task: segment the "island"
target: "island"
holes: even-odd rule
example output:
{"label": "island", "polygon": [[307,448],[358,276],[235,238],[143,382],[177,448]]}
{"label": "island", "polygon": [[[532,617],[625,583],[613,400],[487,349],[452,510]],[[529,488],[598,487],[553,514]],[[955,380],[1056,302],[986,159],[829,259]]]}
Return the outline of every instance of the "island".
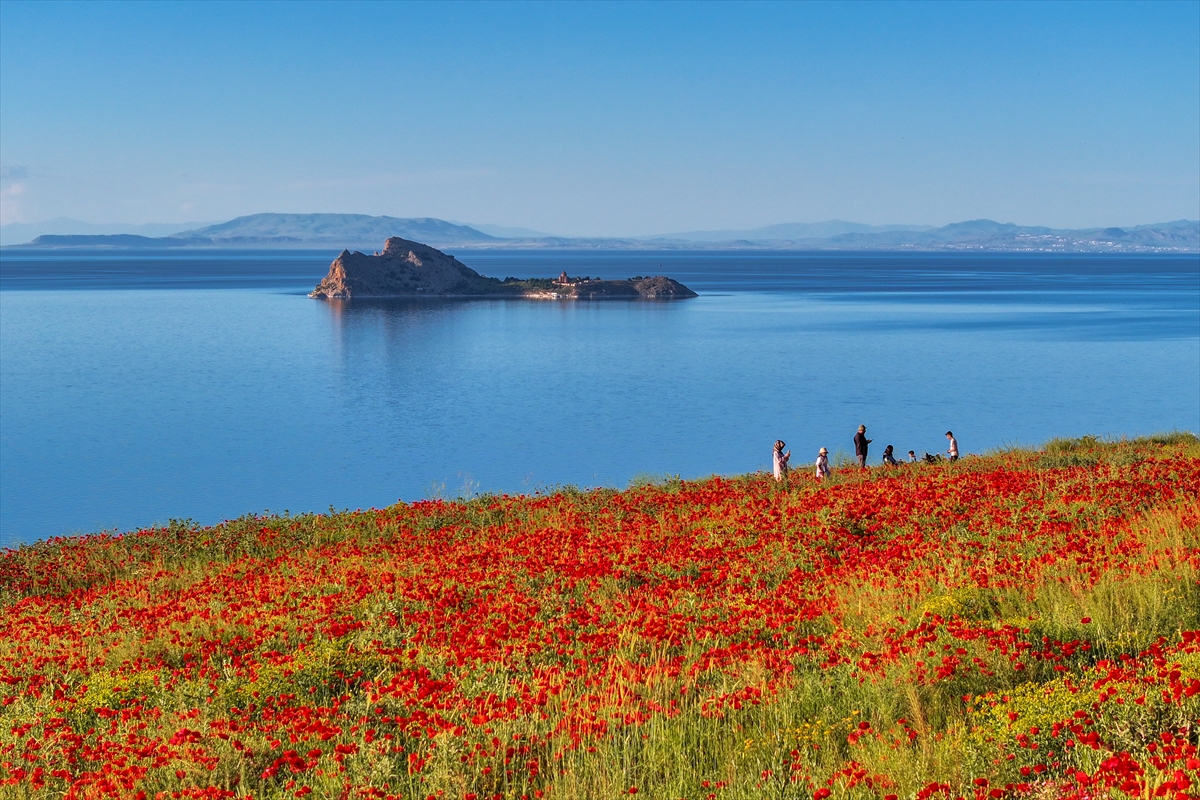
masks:
{"label": "island", "polygon": [[565,271],[556,279],[533,278],[529,279],[484,277],[452,256],[427,245],[397,237],[386,240],[383,250],[372,255],[344,250],[334,259],[326,276],[308,296],[315,298],[336,299],[393,297],[504,297],[542,299],[587,300],[640,299],[663,300],[697,297],[696,293],[680,283],[664,276],[638,276],[625,280],[608,280],[569,277]]}

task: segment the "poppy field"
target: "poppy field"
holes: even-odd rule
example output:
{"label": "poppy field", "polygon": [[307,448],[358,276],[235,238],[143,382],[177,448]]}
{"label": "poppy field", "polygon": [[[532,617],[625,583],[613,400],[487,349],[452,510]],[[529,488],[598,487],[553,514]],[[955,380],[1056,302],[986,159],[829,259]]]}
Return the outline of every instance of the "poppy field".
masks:
{"label": "poppy field", "polygon": [[879,800],[1018,798],[1198,798],[1200,784],[1200,442],[1188,433],[1132,441],[1056,440],[1039,451],[1015,449],[948,463],[837,471],[824,482],[796,473],[783,485],[762,474],[600,489],[401,503],[384,509],[314,515],[250,516],[207,528],[185,522],[123,534],[52,540],[0,553],[0,796],[8,798],[520,798],[857,798]]}

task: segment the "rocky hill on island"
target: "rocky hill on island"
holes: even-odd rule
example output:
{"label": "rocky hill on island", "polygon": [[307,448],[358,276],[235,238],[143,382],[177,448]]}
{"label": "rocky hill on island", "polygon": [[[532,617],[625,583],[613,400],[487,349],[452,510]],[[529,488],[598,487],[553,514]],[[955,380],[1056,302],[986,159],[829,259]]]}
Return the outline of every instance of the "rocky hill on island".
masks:
{"label": "rocky hill on island", "polygon": [[341,299],[380,297],[478,297],[482,296],[596,300],[615,299],[676,299],[696,297],[696,293],[676,281],[662,276],[633,278],[625,280],[572,279],[564,273],[556,280],[507,278],[503,281],[481,275],[450,255],[427,245],[393,236],[386,241],[383,251],[371,255],[343,250],[332,263],[328,273],[309,296],[314,298]]}

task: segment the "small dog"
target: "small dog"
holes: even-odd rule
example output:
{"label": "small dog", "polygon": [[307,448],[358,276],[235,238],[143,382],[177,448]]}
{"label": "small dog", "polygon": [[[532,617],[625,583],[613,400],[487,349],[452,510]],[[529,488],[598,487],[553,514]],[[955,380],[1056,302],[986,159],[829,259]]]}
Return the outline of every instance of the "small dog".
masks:
{"label": "small dog", "polygon": [[945,460],[940,454],[932,454],[925,452],[923,460],[927,463],[936,463],[941,462]]}

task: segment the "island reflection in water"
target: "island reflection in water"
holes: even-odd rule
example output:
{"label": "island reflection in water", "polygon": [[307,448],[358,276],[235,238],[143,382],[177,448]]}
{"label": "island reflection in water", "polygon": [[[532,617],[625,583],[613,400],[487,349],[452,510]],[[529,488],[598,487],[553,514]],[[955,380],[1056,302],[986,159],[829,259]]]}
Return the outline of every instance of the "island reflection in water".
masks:
{"label": "island reflection in water", "polygon": [[[841,285],[824,257],[741,254],[661,257],[661,271],[702,292],[699,298],[675,302],[396,299],[332,302],[309,299],[316,259],[300,262],[287,286],[283,255],[269,285],[222,289],[170,262],[148,290],[49,282],[68,290],[42,290],[34,266],[9,281],[14,263],[6,254],[0,318],[0,545],[75,531],[134,527],[188,516],[205,523],[250,512],[378,506],[472,486],[484,491],[520,492],[561,483],[623,485],[639,471],[700,476],[764,468],[776,437],[787,441],[801,466],[822,446],[848,452],[855,426],[865,422],[878,444],[937,453],[951,427],[966,451],[1082,433],[1138,434],[1173,428],[1200,429],[1200,283],[1193,259],[1108,259],[1090,284],[1085,262],[959,257],[958,261],[860,256]],[[640,262],[557,253],[516,265],[511,254],[498,254],[495,273],[636,275],[659,265]],[[466,253],[463,260],[486,274],[489,255]],[[109,259],[105,275],[129,270]]]}

